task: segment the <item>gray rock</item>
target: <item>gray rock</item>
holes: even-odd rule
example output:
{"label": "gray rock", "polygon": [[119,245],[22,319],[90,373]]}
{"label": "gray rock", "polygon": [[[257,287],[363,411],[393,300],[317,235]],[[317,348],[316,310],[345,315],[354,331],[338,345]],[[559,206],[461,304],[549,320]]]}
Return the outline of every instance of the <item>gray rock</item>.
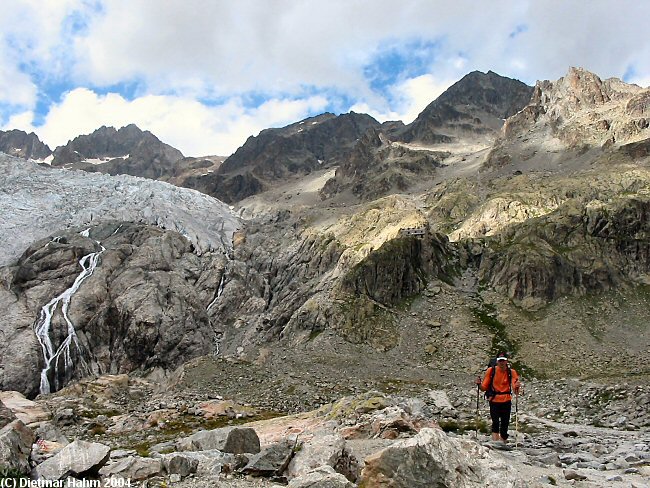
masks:
{"label": "gray rock", "polygon": [[270,477],[271,476],[279,476],[283,474],[289,463],[293,455],[293,445],[284,441],[270,445],[251,458],[247,465],[240,470],[241,473],[246,475]]}
{"label": "gray rock", "polygon": [[293,478],[301,476],[321,466],[327,466],[334,467],[345,454],[345,441],[340,434],[324,431],[319,431],[314,433],[314,437],[308,441],[304,442],[291,461],[287,469],[286,474],[287,478]]}
{"label": "gray rock", "polygon": [[581,474],[573,470],[566,470],[565,469],[564,474],[565,479],[570,480],[578,480],[576,481],[586,480],[587,476]]}
{"label": "gray rock", "polygon": [[331,466],[321,466],[303,474],[300,476],[291,480],[288,485],[289,488],[353,488],[356,486],[341,474],[336,472]]}
{"label": "gray rock", "polygon": [[88,473],[97,473],[108,460],[110,453],[110,448],[106,445],[78,440],[76,440],[66,446],[54,456],[39,464],[34,470],[35,479],[56,480],[64,479],[69,476],[76,476]]}
{"label": "gray rock", "polygon": [[32,444],[35,440],[35,434],[20,420],[16,419],[4,426],[0,431],[0,465],[9,468],[14,469],[26,475],[30,471],[29,460]]}
{"label": "gray rock", "polygon": [[260,453],[260,440],[253,428],[225,427],[208,431],[200,431],[190,436],[177,441],[176,446],[178,451],[193,451],[216,450],[226,453],[238,454],[249,453]]}
{"label": "gray rock", "polygon": [[173,453],[169,454],[162,455],[162,460],[165,471],[169,474],[177,474],[184,478],[190,474],[196,473],[199,465],[199,460],[189,455],[182,453]]}
{"label": "gray rock", "polygon": [[358,483],[363,486],[389,486],[393,488],[422,488],[434,486],[483,487],[493,485],[525,486],[523,481],[519,479],[514,469],[473,442],[448,437],[442,430],[426,428],[412,438],[397,442],[391,446],[366,458],[365,465]]}
{"label": "gray rock", "polygon": [[162,474],[163,466],[162,460],[158,459],[135,456],[131,456],[122,458],[105,466],[100,469],[99,473],[102,478],[121,479],[129,479],[135,481],[140,481]]}

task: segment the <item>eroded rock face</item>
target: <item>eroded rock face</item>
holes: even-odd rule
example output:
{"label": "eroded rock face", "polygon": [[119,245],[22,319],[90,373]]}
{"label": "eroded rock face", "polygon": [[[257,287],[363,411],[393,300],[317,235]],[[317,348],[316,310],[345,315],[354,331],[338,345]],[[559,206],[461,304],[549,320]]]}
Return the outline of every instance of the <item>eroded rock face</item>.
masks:
{"label": "eroded rock face", "polygon": [[[194,255],[191,244],[179,234],[144,225],[114,223],[93,228],[87,237],[69,232],[36,243],[27,250],[12,270],[9,289],[3,289],[3,296],[10,297],[7,312],[18,320],[4,325],[3,332],[10,345],[8,350],[21,352],[20,361],[26,364],[25,368],[10,367],[18,359],[11,354],[3,356],[2,389],[17,389],[31,396],[38,392],[40,370],[44,368],[43,352],[31,328],[44,317],[42,307],[61,296],[61,302],[50,308],[49,336],[54,350],[62,348],[50,365],[47,377],[53,389],[58,389],[72,379],[92,374],[129,372],[141,368],[175,368],[190,358],[212,352],[214,332],[205,309],[206,296],[202,292],[206,280],[199,281],[213,259]],[[97,254],[98,262],[92,273],[71,293],[83,270],[79,263],[82,257]],[[67,310],[67,321],[62,312],[66,295],[71,297]],[[70,339],[68,320],[75,327],[75,337]],[[13,343],[23,336],[31,339],[25,343]],[[68,348],[63,345],[67,337],[72,342]]]}
{"label": "eroded rock face", "polygon": [[399,488],[440,487],[480,487],[489,486],[493,483],[497,486],[524,487],[523,481],[518,480],[515,471],[502,461],[494,458],[478,445],[449,438],[444,432],[438,429],[423,429],[419,434],[412,438],[395,443],[390,447],[366,458],[359,485],[364,486]]}
{"label": "eroded rock face", "polygon": [[52,164],[56,166],[64,166],[92,172],[99,172],[113,175],[124,174],[156,179],[173,174],[174,170],[174,163],[183,157],[182,153],[176,149],[162,142],[155,136],[147,131],[142,131],[136,126],[132,124],[118,129],[111,127],[101,127],[91,134],[78,136],[66,145],[55,149]]}
{"label": "eroded rock face", "polygon": [[237,201],[260,192],[268,185],[291,175],[305,174],[346,157],[356,140],[369,128],[379,126],[378,122],[368,115],[351,113],[338,116],[328,113],[306,119],[283,128],[263,130],[258,136],[252,137],[220,166],[214,177],[218,183],[213,194],[218,198],[227,202]]}
{"label": "eroded rock face", "polygon": [[580,152],[592,147],[611,149],[645,140],[650,137],[650,119],[648,115],[649,89],[625,83],[615,78],[602,80],[595,74],[580,68],[570,68],[567,75],[554,82],[546,80],[536,83],[530,103],[519,112],[506,120],[501,134],[486,161],[487,167],[500,167],[529,159],[538,153],[577,150],[578,154],[570,152],[565,159],[575,158]]}
{"label": "eroded rock face", "polygon": [[648,214],[650,210],[650,200],[642,196],[617,199],[608,203],[594,202],[581,209],[566,205],[556,212],[538,220],[513,227],[501,235],[494,246],[488,246],[483,253],[479,269],[480,278],[518,303],[530,308],[540,308],[561,296],[603,291],[615,288],[625,283],[643,284],[650,272],[650,232]]}
{"label": "eroded rock face", "polygon": [[20,130],[11,130],[7,131],[0,131],[0,151],[16,157],[27,159],[44,159],[51,155],[51,149],[41,141],[36,134],[32,133],[28,134]]}

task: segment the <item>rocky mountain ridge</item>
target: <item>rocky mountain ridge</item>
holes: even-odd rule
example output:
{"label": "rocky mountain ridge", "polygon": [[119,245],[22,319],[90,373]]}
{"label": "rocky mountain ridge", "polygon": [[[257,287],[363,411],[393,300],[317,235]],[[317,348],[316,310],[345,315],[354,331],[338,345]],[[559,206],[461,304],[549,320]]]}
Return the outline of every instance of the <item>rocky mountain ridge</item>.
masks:
{"label": "rocky mountain ridge", "polygon": [[51,149],[41,141],[36,134],[32,133],[28,134],[23,131],[13,129],[8,131],[0,131],[0,151],[15,157],[19,157],[25,159],[44,159],[51,155]]}
{"label": "rocky mountain ridge", "polygon": [[[471,382],[498,348],[512,351],[514,365],[536,389],[526,461],[517,468],[529,476],[535,463],[559,464],[565,471],[545,471],[541,476],[586,476],[593,487],[640,481],[624,470],[646,468],[642,451],[613,434],[614,429],[648,430],[642,406],[617,398],[646,398],[650,343],[647,322],[650,245],[649,229],[650,159],[645,128],[640,128],[645,90],[615,81],[603,82],[581,70],[573,70],[559,82],[539,82],[539,96],[507,120],[497,140],[465,138],[424,148],[389,139],[400,127],[371,127],[350,150],[338,168],[351,178],[357,166],[357,184],[326,195],[322,185],[332,170],[302,169],[241,202],[238,212],[246,217],[226,252],[210,252],[172,232],[134,222],[130,213],[105,223],[102,212],[93,213],[91,225],[46,233],[42,241],[24,244],[21,258],[2,269],[2,300],[10,314],[3,340],[27,348],[3,364],[4,388],[10,387],[33,395],[43,364],[32,328],[47,300],[65,294],[83,272],[82,257],[102,252],[94,271],[72,295],[69,310],[91,374],[127,372],[147,376],[166,390],[174,385],[205,396],[220,394],[262,407],[294,412],[374,389],[414,398],[444,388],[456,409],[465,401],[464,414],[442,416],[438,421],[470,422],[476,398]],[[557,420],[567,425],[587,421],[618,447],[607,451],[595,441],[597,434],[560,426],[566,436],[539,433]],[[156,204],[142,214],[158,224],[164,215],[177,224],[197,217]],[[388,159],[397,176],[408,174],[407,185],[382,186]],[[58,311],[53,322],[55,343],[65,339],[65,321]],[[74,389],[82,370],[59,381]],[[151,188],[140,182],[133,193],[148,195]],[[288,137],[302,134],[300,124],[292,124]],[[610,120],[609,130],[587,121]],[[6,201],[20,201],[22,194],[16,189]],[[9,187],[20,189],[26,182],[15,178]],[[399,426],[414,434],[400,413]],[[635,383],[628,387],[610,386],[623,380]],[[525,114],[540,111],[532,123]],[[148,346],[134,350],[130,341]],[[605,143],[612,134],[619,143]]]}
{"label": "rocky mountain ridge", "polygon": [[369,128],[379,126],[378,122],[368,115],[351,112],[337,116],[327,113],[306,119],[279,129],[266,129],[256,136],[251,136],[234,154],[227,158],[213,177],[219,179],[215,186],[215,196],[226,202],[237,201],[263,191],[270,184],[294,175],[305,175],[317,169],[329,167],[345,160],[354,144]]}

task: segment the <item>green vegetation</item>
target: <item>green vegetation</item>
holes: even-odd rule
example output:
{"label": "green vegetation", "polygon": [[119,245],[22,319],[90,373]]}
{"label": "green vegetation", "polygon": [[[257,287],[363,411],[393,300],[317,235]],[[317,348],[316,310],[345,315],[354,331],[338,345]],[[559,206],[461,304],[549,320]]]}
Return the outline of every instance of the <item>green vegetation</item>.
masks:
{"label": "green vegetation", "polygon": [[[492,305],[484,304],[481,308],[477,308],[473,309],[474,316],[493,333],[493,337],[490,352],[490,357],[494,357],[501,351],[509,351],[514,357],[519,349],[518,345],[508,337],[507,333],[506,326],[495,318],[496,310]],[[525,377],[532,378],[541,378],[544,376],[539,372],[519,361],[513,358],[510,362],[515,369]]]}
{"label": "green vegetation", "polygon": [[[26,474],[15,468],[3,465],[0,465],[0,481],[11,479],[9,480],[29,480],[29,478]],[[14,486],[13,484],[3,484],[3,486]],[[15,486],[19,485],[17,482]]]}

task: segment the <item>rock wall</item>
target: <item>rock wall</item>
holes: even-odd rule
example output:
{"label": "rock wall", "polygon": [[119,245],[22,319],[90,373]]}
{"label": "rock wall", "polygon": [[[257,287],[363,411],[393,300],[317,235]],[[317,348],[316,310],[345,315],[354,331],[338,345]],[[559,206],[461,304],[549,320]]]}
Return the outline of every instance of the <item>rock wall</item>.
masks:
{"label": "rock wall", "polygon": [[69,292],[82,271],[79,260],[90,253],[100,252],[98,264],[94,271],[70,297],[66,320],[63,301],[52,310],[49,336],[55,351],[70,337],[70,327],[74,327],[76,338],[67,350],[57,356],[46,374],[54,390],[72,380],[90,374],[119,373],[156,368],[168,369],[177,367],[192,357],[212,353],[214,331],[206,311],[206,289],[211,282],[203,275],[212,273],[214,264],[209,256],[199,257],[192,253],[192,245],[182,235],[143,225],[114,223],[93,227],[88,237],[70,232],[36,242],[21,257],[15,266],[6,270],[6,286],[2,291],[2,300],[12,321],[3,323],[2,333],[10,352],[1,359],[0,388],[17,390],[32,396],[38,392],[40,371],[44,368],[44,356],[32,330],[45,305]]}

